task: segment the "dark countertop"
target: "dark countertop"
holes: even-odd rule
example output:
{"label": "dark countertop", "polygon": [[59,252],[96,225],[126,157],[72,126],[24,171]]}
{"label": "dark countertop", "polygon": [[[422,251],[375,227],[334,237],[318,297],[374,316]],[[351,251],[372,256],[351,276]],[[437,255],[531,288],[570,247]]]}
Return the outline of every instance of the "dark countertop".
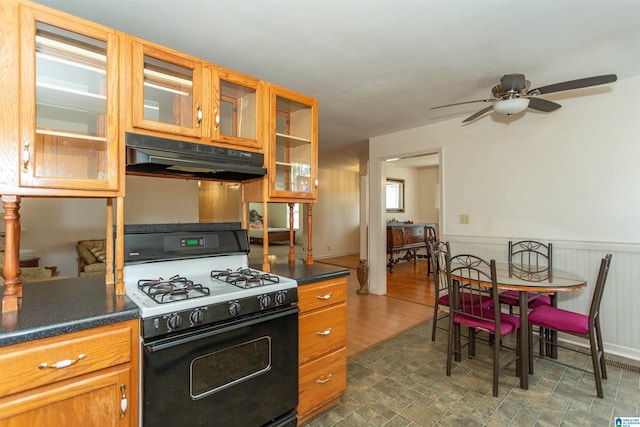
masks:
{"label": "dark countertop", "polygon": [[[0,331],[0,346],[4,346],[82,330],[138,318],[139,314],[138,307],[127,296],[115,296],[113,286],[105,286],[104,275],[91,276],[30,283],[23,284],[22,308],[18,312],[0,313],[1,324]],[[4,292],[4,286],[0,286],[0,294]]]}
{"label": "dark countertop", "polygon": [[[348,268],[319,263],[309,264],[305,264],[304,260],[297,260],[292,263],[285,262],[281,263],[270,264],[271,273],[278,275],[295,279],[299,285],[311,284],[321,281],[351,275]],[[250,265],[251,268],[262,269],[262,265]]]}

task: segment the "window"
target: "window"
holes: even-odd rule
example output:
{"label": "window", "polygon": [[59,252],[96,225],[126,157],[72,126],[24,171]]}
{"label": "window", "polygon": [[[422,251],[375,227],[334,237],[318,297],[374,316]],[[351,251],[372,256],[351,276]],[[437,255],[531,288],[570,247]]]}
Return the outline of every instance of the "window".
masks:
{"label": "window", "polygon": [[404,192],[405,180],[401,179],[388,178],[386,181],[386,212],[405,212],[404,205]]}

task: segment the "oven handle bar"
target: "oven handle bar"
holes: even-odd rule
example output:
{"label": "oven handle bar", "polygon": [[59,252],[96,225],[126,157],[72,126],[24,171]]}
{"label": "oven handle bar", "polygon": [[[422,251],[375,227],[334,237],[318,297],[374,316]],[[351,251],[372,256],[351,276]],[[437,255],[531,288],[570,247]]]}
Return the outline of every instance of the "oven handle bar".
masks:
{"label": "oven handle bar", "polygon": [[186,336],[161,339],[149,344],[145,344],[145,348],[150,352],[158,351],[217,335],[256,324],[272,320],[299,312],[298,306],[292,306],[282,310],[244,319],[239,319],[232,324],[225,326],[216,326],[214,329],[193,331]]}

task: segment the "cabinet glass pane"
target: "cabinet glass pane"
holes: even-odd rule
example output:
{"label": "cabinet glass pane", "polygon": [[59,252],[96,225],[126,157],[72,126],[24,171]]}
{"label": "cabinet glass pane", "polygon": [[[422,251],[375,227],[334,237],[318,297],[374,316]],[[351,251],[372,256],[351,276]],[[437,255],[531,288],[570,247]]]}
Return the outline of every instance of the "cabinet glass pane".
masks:
{"label": "cabinet glass pane", "polygon": [[255,89],[249,88],[222,80],[221,79],[220,86],[221,97],[220,102],[220,134],[223,135],[239,137],[249,139],[256,139],[257,118],[256,93]]}
{"label": "cabinet glass pane", "polygon": [[35,176],[50,177],[106,180],[107,159],[106,98],[106,42],[45,24],[37,21],[36,27],[36,136],[34,143]]}
{"label": "cabinet glass pane", "polygon": [[276,174],[276,190],[298,192],[311,192],[311,107],[278,97],[276,106],[276,148],[275,152]]}
{"label": "cabinet glass pane", "polygon": [[190,128],[193,127],[193,70],[179,66],[145,55],[144,60],[144,119],[159,122]]}

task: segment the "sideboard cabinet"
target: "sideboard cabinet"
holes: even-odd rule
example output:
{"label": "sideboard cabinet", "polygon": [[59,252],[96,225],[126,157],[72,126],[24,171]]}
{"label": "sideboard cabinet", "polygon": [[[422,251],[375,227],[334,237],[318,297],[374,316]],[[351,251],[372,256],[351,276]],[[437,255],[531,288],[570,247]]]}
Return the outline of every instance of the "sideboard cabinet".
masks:
{"label": "sideboard cabinet", "polygon": [[[387,265],[391,274],[393,271],[393,266],[401,261],[414,261],[418,258],[428,258],[428,242],[436,239],[436,233],[435,224],[419,224],[399,222],[391,222],[387,224],[387,254],[389,257]],[[431,266],[429,261],[428,274],[431,273]],[[425,249],[425,253],[419,253],[420,249]]]}

